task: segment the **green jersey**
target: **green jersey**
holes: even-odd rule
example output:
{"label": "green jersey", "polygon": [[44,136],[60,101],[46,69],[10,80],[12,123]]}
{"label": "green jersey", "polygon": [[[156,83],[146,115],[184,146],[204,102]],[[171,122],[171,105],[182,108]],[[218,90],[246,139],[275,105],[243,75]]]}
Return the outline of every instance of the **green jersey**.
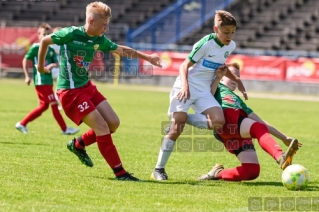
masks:
{"label": "green jersey", "polygon": [[[98,36],[92,37],[88,36],[85,32],[84,26],[76,27],[72,26],[70,27],[64,28],[52,34],[51,36],[53,43],[54,43],[60,46],[60,75],[59,73],[57,88],[60,89],[71,89],[81,87],[88,83],[89,79],[88,75],[89,68],[94,56],[98,54],[95,53],[101,53],[98,55],[104,55],[104,53],[109,51],[116,50],[118,46],[107,38],[106,36]],[[98,67],[99,69],[102,67]]]}
{"label": "green jersey", "polygon": [[[53,85],[53,79],[51,73],[47,73],[41,74],[41,73],[37,71],[36,65],[38,64],[38,57],[39,43],[34,43],[36,44],[33,44],[25,56],[26,59],[32,61],[33,69],[33,76],[34,84],[35,86],[40,85]],[[53,48],[49,47],[48,51],[45,58],[45,66],[52,63],[57,63],[57,56]]]}
{"label": "green jersey", "polygon": [[242,99],[226,86],[220,83],[219,84],[214,96],[215,98],[221,106],[223,110],[227,109],[228,108],[241,109],[245,111],[247,115],[248,115],[254,111],[248,107],[247,106],[243,101]]}

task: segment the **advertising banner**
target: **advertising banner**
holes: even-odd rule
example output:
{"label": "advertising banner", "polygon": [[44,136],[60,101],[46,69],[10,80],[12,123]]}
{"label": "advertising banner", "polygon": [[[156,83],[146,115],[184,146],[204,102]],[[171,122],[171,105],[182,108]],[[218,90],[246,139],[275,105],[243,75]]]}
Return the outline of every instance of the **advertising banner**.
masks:
{"label": "advertising banner", "polygon": [[5,67],[22,67],[22,60],[24,56],[33,43],[38,42],[37,33],[37,28],[23,28],[11,27],[8,27],[4,28],[0,28],[0,53],[2,57],[2,63],[3,63]]}
{"label": "advertising banner", "polygon": [[288,81],[303,82],[319,82],[319,59],[300,58],[297,60],[293,61],[287,60],[286,74],[286,78],[284,78]]}
{"label": "advertising banner", "polygon": [[231,55],[226,62],[227,63],[238,63],[240,67],[240,71],[241,77],[242,79],[253,80],[284,80],[285,78],[285,73],[286,63],[287,59],[281,57],[263,56],[253,57],[242,55]]}

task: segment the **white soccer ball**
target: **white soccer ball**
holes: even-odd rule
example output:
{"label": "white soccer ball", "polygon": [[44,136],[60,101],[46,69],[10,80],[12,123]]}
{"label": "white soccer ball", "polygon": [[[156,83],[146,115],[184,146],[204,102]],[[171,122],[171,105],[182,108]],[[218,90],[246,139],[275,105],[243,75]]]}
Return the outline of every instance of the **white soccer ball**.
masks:
{"label": "white soccer ball", "polygon": [[301,190],[307,187],[310,177],[307,169],[301,165],[295,164],[289,166],[283,171],[282,176],[282,182],[285,187],[289,190]]}

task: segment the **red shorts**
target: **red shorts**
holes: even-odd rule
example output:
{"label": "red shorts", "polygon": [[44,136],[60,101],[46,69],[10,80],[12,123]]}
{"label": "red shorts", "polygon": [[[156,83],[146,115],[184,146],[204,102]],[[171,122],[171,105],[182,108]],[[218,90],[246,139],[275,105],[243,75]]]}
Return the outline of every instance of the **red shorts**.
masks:
{"label": "red shorts", "polygon": [[247,115],[244,110],[238,109],[228,108],[223,111],[225,119],[225,123],[222,129],[218,131],[218,135],[225,140],[226,139],[228,139],[241,138],[239,130],[240,130],[240,125],[242,120],[247,117]]}
{"label": "red shorts", "polygon": [[106,99],[97,89],[95,85],[90,81],[87,84],[79,88],[71,89],[59,89],[57,92],[60,101],[65,113],[75,124],[80,125],[82,122],[83,117],[84,117],[96,109],[96,106]]}
{"label": "red shorts", "polygon": [[253,150],[255,150],[254,147],[253,143],[251,138],[240,138],[236,139],[233,139],[223,140],[223,143],[225,147],[230,153],[238,155],[239,153],[248,149]]}
{"label": "red shorts", "polygon": [[38,97],[40,101],[40,103],[52,103],[56,102],[56,101],[53,89],[53,85],[37,85],[35,87]]}
{"label": "red shorts", "polygon": [[242,138],[240,134],[240,125],[242,120],[247,117],[247,116],[246,112],[241,109],[237,109],[229,108],[224,110],[225,123],[222,129],[218,131],[218,134],[226,149],[231,153],[236,155],[243,151],[247,149],[254,149],[253,143],[251,138]]}

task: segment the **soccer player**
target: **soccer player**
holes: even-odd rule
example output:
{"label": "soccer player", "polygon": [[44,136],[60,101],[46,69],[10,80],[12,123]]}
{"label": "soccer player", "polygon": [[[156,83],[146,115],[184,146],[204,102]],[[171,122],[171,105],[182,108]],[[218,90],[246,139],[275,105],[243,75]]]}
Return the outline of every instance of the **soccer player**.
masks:
{"label": "soccer player", "polygon": [[155,54],[148,55],[125,46],[115,44],[103,34],[108,30],[111,17],[111,9],[105,4],[101,2],[92,2],[86,6],[86,18],[85,25],[77,27],[73,26],[65,28],[42,39],[39,52],[39,65],[38,70],[43,73],[50,72],[44,65],[44,55],[46,54],[48,46],[54,43],[61,46],[60,53],[61,65],[58,80],[58,89],[57,93],[65,113],[73,122],[79,125],[83,122],[91,128],[79,138],[75,138],[67,143],[67,148],[76,155],[82,163],[89,167],[93,167],[93,162],[87,154],[84,148],[96,142],[101,154],[112,169],[115,175],[117,180],[139,181],[139,180],[126,171],[123,166],[116,148],[113,142],[111,134],[115,132],[119,126],[120,122],[117,115],[109,103],[96,87],[89,79],[88,74],[88,70],[95,53],[99,52],[101,54],[110,52],[125,56],[143,59],[154,65],[161,67],[159,55]]}
{"label": "soccer player", "polygon": [[[226,181],[239,181],[256,179],[259,175],[260,171],[260,167],[252,139],[252,138],[256,138],[263,150],[273,157],[283,170],[291,164],[294,155],[301,145],[297,139],[290,138],[262,119],[242,101],[242,99],[233,92],[237,87],[237,83],[227,77],[223,76],[223,72],[217,72],[216,77],[211,87],[212,92],[219,103],[222,106],[225,118],[225,124],[221,130],[214,133],[215,137],[223,143],[225,147],[230,153],[235,154],[238,159],[241,163],[241,166],[228,169],[224,169],[223,165],[217,164],[213,167],[211,171],[198,178],[200,180],[217,180],[222,179]],[[276,141],[269,135],[271,134],[283,141],[288,148],[284,153]],[[240,76],[238,63],[228,65],[231,72],[239,77]]]}
{"label": "soccer player", "polygon": [[[35,43],[29,50],[22,61],[23,69],[25,76],[25,81],[29,86],[31,82],[28,72],[28,61],[32,61],[33,67],[33,79],[36,91],[39,99],[39,103],[38,107],[32,110],[28,115],[15,125],[16,129],[17,129],[23,133],[28,134],[27,124],[32,121],[39,117],[45,111],[51,106],[52,111],[55,119],[59,125],[64,135],[69,135],[76,134],[79,130],[67,126],[63,118],[58,109],[58,104],[55,98],[53,90],[53,79],[50,73],[39,73],[36,67],[38,63],[38,57],[39,43]],[[48,52],[44,55],[45,57],[45,61],[43,60],[47,70],[50,70],[54,67],[58,67],[57,58],[55,51],[50,47]],[[51,29],[50,25],[46,23],[42,23],[38,29],[38,36],[39,42],[45,36],[51,33]]]}
{"label": "soccer player", "polygon": [[[232,14],[226,11],[218,10],[215,15],[214,33],[207,35],[194,45],[193,49],[189,55],[180,66],[179,71],[179,75],[174,84],[170,94],[170,105],[167,113],[171,116],[170,131],[163,139],[156,166],[151,175],[151,179],[158,180],[167,180],[168,177],[165,171],[165,166],[174,147],[176,141],[182,132],[186,122],[188,109],[192,107],[197,114],[196,119],[205,119],[206,128],[218,130],[223,126],[224,122],[223,112],[220,106],[210,91],[210,86],[215,76],[216,69],[228,69],[224,64],[227,58],[237,45],[232,41],[236,28],[236,21]],[[239,90],[243,92],[246,99],[247,97],[244,86],[238,77],[227,71],[226,75],[237,82],[239,85]]]}

